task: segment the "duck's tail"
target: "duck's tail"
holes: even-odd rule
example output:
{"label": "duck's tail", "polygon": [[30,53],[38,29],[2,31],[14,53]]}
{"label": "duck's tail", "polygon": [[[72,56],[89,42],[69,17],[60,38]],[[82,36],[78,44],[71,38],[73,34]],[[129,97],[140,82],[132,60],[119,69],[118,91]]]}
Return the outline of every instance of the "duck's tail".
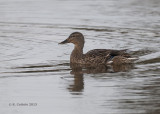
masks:
{"label": "duck's tail", "polygon": [[106,63],[109,64],[130,64],[139,59],[135,57],[125,58],[127,57],[116,56],[118,57],[115,57],[111,60]]}
{"label": "duck's tail", "polygon": [[134,58],[136,57],[132,58],[126,58],[129,60],[133,62],[139,59],[140,58]]}

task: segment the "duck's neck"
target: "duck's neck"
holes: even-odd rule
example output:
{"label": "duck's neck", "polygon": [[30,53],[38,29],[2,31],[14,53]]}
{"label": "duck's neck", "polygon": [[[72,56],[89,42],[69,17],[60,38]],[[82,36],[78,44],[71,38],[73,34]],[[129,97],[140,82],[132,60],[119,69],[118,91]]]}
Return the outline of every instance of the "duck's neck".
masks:
{"label": "duck's neck", "polygon": [[73,63],[79,63],[80,59],[81,60],[83,56],[83,46],[81,46],[75,45],[75,46],[71,54],[70,58],[70,62]]}

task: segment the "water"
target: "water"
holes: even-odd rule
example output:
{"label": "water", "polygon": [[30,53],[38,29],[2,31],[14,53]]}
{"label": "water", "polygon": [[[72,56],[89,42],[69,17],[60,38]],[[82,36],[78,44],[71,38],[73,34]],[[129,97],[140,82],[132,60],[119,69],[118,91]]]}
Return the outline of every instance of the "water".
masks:
{"label": "water", "polygon": [[[160,0],[122,0],[104,0],[84,0],[86,1],[78,0],[21,0],[1,0],[0,3],[0,75],[0,113],[7,114],[42,114],[46,113],[67,114],[110,114],[114,113],[119,114],[143,113],[148,114],[160,114],[160,109],[160,31]],[[74,45],[58,45],[59,42],[67,38],[69,34],[76,31],[82,32],[85,36],[86,43],[85,44],[84,52],[97,48],[123,49],[127,49],[131,50],[133,54],[139,57],[139,59],[134,66],[123,68],[113,68],[108,71],[98,71],[94,69],[71,69],[69,65],[69,57]]]}

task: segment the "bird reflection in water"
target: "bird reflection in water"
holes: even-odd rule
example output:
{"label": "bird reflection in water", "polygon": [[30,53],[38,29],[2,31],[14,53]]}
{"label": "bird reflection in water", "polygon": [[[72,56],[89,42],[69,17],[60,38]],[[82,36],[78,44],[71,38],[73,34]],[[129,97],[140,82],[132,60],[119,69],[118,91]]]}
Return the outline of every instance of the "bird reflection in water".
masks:
{"label": "bird reflection in water", "polygon": [[70,64],[71,70],[70,74],[73,75],[74,75],[74,80],[73,82],[75,83],[70,84],[68,88],[67,89],[74,94],[78,95],[81,94],[82,90],[83,92],[84,86],[84,74],[91,74],[104,73],[108,73],[123,72],[127,72],[134,67],[133,64],[116,65],[104,66],[106,65],[97,65],[99,66],[95,65],[94,66],[88,65],[72,64]]}
{"label": "bird reflection in water", "polygon": [[[70,74],[74,75],[74,83],[70,85],[69,85],[68,89],[70,90],[68,91],[75,92],[82,92],[84,88],[84,80],[83,76],[82,67],[81,67],[77,65],[70,65],[72,70],[71,70]],[[79,93],[73,93],[76,94],[81,94]]]}

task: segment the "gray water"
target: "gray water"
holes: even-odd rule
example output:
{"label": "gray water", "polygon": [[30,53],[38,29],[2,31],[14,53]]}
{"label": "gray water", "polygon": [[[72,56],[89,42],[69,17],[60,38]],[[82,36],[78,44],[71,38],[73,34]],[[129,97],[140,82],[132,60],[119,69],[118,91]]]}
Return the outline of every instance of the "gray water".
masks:
{"label": "gray water", "polygon": [[[160,0],[0,0],[0,114],[84,114],[134,114],[160,114]],[[85,42],[84,52],[97,48],[114,49],[129,49],[134,55],[140,57],[133,67],[124,66],[127,68],[115,68],[119,70],[112,68],[108,71],[99,72],[92,69],[74,69],[70,68],[69,61],[70,54],[73,48],[73,44],[63,45],[59,45],[57,44],[67,38],[71,33],[77,31],[84,33],[86,44]]]}

